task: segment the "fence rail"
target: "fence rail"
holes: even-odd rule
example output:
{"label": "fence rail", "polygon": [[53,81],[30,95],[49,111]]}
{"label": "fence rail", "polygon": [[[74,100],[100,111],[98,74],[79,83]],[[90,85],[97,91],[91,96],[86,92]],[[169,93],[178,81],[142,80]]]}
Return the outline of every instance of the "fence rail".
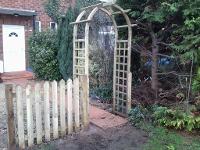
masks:
{"label": "fence rail", "polygon": [[15,86],[11,85],[6,85],[5,91],[6,95],[8,116],[8,137],[9,147],[12,148],[16,143],[20,149],[24,149],[27,147],[31,147],[35,144],[40,144],[44,142],[52,140],[57,139],[71,133],[76,132],[85,127],[88,126],[88,96],[87,81],[87,77],[83,76],[79,78],[81,79],[76,78],[73,82],[70,78],[66,83],[63,79],[59,82],[54,81],[52,82],[40,82],[29,84],[24,87],[19,85]]}

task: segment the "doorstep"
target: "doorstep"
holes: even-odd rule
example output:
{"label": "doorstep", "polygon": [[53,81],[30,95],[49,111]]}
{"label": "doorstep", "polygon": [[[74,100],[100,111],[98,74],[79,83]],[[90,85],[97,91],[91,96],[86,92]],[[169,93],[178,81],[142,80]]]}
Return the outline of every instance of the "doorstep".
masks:
{"label": "doorstep", "polygon": [[2,80],[2,82],[11,82],[15,80],[29,80],[34,79],[34,74],[32,72],[26,71],[22,71],[18,72],[14,72],[2,73],[0,75],[0,80]]}

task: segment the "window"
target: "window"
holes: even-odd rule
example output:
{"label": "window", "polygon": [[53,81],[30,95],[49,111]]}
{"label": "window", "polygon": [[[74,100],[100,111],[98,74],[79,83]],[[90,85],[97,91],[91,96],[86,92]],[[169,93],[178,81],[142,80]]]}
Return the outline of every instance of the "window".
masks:
{"label": "window", "polygon": [[14,37],[12,36],[17,37],[18,37],[18,34],[14,32],[11,32],[9,35],[9,37]]}
{"label": "window", "polygon": [[55,22],[50,22],[50,29],[52,30],[56,30],[57,28],[57,23]]}
{"label": "window", "polygon": [[35,21],[35,31],[37,32],[41,32],[41,21]]}

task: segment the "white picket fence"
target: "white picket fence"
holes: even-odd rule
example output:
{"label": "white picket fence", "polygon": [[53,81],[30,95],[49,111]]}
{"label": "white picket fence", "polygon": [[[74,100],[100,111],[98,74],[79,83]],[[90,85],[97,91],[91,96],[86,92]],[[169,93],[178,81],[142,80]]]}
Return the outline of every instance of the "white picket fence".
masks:
{"label": "white picket fence", "polygon": [[[63,79],[59,82],[54,81],[52,82],[40,82],[32,84],[29,84],[25,87],[20,86],[18,85],[14,87],[12,86],[6,86],[6,94],[8,114],[8,128],[9,140],[10,146],[14,141],[18,145],[21,150],[27,147],[31,147],[35,144],[40,144],[44,142],[52,140],[57,139],[71,133],[78,131],[88,125],[88,98],[87,100],[88,91],[87,86],[84,85],[88,83],[84,78],[80,81],[78,78],[73,81],[70,78],[66,83]],[[12,128],[14,126],[15,130],[14,132]],[[12,138],[14,133],[15,139]]]}

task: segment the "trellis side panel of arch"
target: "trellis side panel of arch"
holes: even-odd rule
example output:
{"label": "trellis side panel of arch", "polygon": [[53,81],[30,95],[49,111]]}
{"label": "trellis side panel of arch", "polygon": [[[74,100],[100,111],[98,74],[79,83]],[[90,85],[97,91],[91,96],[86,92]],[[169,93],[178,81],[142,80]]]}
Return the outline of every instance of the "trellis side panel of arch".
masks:
{"label": "trellis side panel of arch", "polygon": [[[126,10],[124,10],[116,4],[110,4],[103,3],[95,5],[82,9],[84,10],[80,13],[75,22],[70,23],[74,25],[73,42],[73,77],[77,77],[85,75],[87,76],[88,84],[87,86],[89,91],[89,35],[90,21],[92,21],[93,17],[98,10],[102,11],[109,15],[113,23],[115,32],[115,36],[114,59],[113,82],[113,112],[118,114],[122,116],[126,116],[131,107],[131,91],[132,75],[130,71],[131,53],[132,30],[132,26],[129,18],[127,14],[126,15]],[[122,26],[117,26],[114,15],[122,13],[125,19],[127,24]],[[128,34],[127,39],[120,40],[118,34],[118,30],[121,28],[128,28]],[[78,28],[80,23],[85,23],[85,38],[78,38]],[[88,12],[88,10],[91,10],[86,20],[81,20]],[[117,11],[115,12],[111,11],[113,7]],[[89,94],[88,97],[89,100]]]}

